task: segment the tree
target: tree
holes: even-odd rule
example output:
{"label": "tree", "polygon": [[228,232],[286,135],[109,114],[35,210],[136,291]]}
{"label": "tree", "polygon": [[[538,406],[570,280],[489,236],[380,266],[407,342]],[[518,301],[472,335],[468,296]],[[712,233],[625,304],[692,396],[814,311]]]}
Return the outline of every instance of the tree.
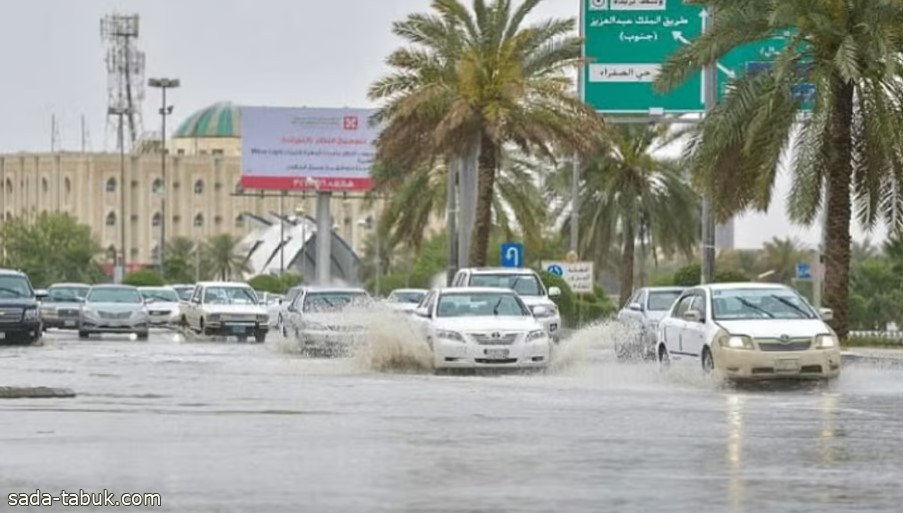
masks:
{"label": "tree", "polygon": [[774,236],[771,241],[765,243],[761,252],[759,268],[763,272],[775,271],[768,277],[768,281],[787,284],[791,284],[796,275],[796,265],[803,262],[807,263],[812,261],[812,255],[804,249],[798,240],[790,237],[782,239]]}
{"label": "tree", "polygon": [[[668,283],[662,283],[666,285],[688,287],[698,286],[701,282],[701,266],[698,262],[679,269]],[[720,270],[715,273],[714,283],[737,283],[748,282],[751,278],[740,271],[732,270]]]}
{"label": "tree", "polygon": [[[594,255],[600,267],[605,266],[609,248],[617,245],[620,249],[620,303],[625,303],[633,291],[634,270],[637,242],[644,251],[646,247],[659,248],[691,254],[695,245],[699,223],[697,213],[698,197],[684,180],[683,174],[676,162],[655,157],[651,153],[666,132],[666,127],[660,126],[622,124],[610,132],[611,147],[589,158],[584,168],[580,188],[578,220],[581,228],[579,245],[581,254]],[[562,208],[570,208],[570,169],[564,168],[551,181],[557,188]],[[564,224],[564,233],[570,230],[570,219]]]}
{"label": "tree", "polygon": [[410,43],[411,47],[397,50],[387,59],[395,71],[371,85],[369,97],[385,103],[375,118],[387,124],[378,143],[377,161],[413,171],[414,164],[431,163],[437,158],[447,163],[464,159],[460,181],[462,197],[470,197],[469,184],[474,178],[470,164],[476,156],[478,172],[470,265],[485,266],[493,220],[493,206],[502,145],[510,141],[526,154],[553,155],[553,143],[560,142],[574,148],[593,148],[603,127],[599,116],[572,93],[571,79],[564,71],[581,63],[581,40],[574,36],[575,19],[549,20],[525,27],[525,20],[542,0],[524,0],[515,9],[512,0],[474,0],[471,11],[459,0],[433,0],[432,14],[413,14],[393,25],[393,32]]}
{"label": "tree", "polygon": [[248,284],[255,290],[261,292],[267,292],[275,294],[285,294],[291,288],[300,284],[302,280],[300,275],[292,273],[288,273],[281,276],[272,274],[257,275],[248,280]]}
{"label": "tree", "polygon": [[33,223],[22,217],[4,221],[0,226],[0,247],[3,255],[2,262],[4,267],[19,269],[27,274],[35,287],[44,288],[56,282],[78,282],[93,283],[105,280],[106,276],[95,260],[102,250],[87,225],[81,224],[73,217],[65,213],[54,213],[42,212]]}
{"label": "tree", "polygon": [[220,234],[212,237],[207,241],[203,250],[208,269],[211,274],[218,277],[223,280],[227,280],[234,277],[239,279],[241,274],[250,271],[245,256],[239,253],[241,240],[236,237],[229,234]]}
{"label": "tree", "polygon": [[163,286],[165,282],[164,278],[156,271],[149,269],[143,269],[141,270],[135,271],[124,276],[122,282],[124,284],[135,286]]}
{"label": "tree", "polygon": [[166,259],[164,263],[164,278],[171,283],[193,283],[196,279],[198,272],[198,268],[206,269],[206,266],[199,265],[198,258],[204,255],[198,255],[199,244],[191,239],[183,237],[178,237],[170,240],[167,244],[166,255]]}
{"label": "tree", "polygon": [[[681,48],[668,59],[655,81],[660,90],[672,89],[739,46],[787,33],[785,45],[770,68],[737,78],[725,98],[692,133],[687,151],[696,178],[714,197],[717,217],[723,220],[750,207],[765,211],[768,207],[779,166],[786,152],[793,152],[790,168],[794,185],[788,199],[791,220],[811,225],[823,204],[827,204],[825,302],[834,309],[833,327],[842,338],[847,334],[852,203],[855,196],[859,218],[870,227],[880,218],[897,219],[903,204],[897,192],[903,175],[889,170],[901,167],[900,64],[900,50],[903,45],[903,2],[892,0],[691,0],[692,4],[713,6],[717,17],[710,31]],[[811,113],[800,117],[800,113],[811,104]]]}

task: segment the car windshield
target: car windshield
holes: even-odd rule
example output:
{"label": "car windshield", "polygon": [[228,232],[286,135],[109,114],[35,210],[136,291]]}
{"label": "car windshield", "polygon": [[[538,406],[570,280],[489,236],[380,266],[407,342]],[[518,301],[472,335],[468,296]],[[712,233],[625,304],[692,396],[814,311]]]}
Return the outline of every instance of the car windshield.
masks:
{"label": "car windshield", "polygon": [[16,298],[33,297],[34,293],[27,279],[20,275],[7,275],[3,276],[0,276],[0,298]]}
{"label": "car windshield", "polygon": [[799,294],[783,288],[757,288],[755,289],[736,289],[716,290],[712,291],[713,318],[717,320],[783,319],[817,319],[816,314]]}
{"label": "car windshield", "polygon": [[437,317],[467,317],[490,316],[509,316],[524,317],[532,315],[516,295],[508,293],[487,293],[447,293],[440,296],[437,308]]}
{"label": "car windshield", "polygon": [[415,291],[397,291],[390,294],[389,300],[394,302],[414,304],[419,304],[422,299],[425,295],[425,292]]}
{"label": "car windshield", "polygon": [[174,287],[175,290],[180,300],[184,301],[188,301],[191,297],[194,290],[194,286],[187,286],[185,287]]}
{"label": "car windshield", "polygon": [[136,289],[120,287],[104,287],[100,288],[95,288],[91,289],[86,298],[86,302],[93,303],[113,303],[136,304],[143,303],[143,299]]}
{"label": "car windshield", "polygon": [[255,292],[249,287],[220,287],[211,287],[207,288],[204,294],[204,303],[211,304],[249,304],[254,305],[258,304],[258,299]]}
{"label": "car windshield", "polygon": [[175,290],[169,289],[142,289],[140,292],[144,299],[149,302],[179,302],[179,297]]}
{"label": "car windshield", "polygon": [[677,298],[681,295],[682,291],[650,291],[647,303],[647,310],[654,311],[666,311],[670,309]]}
{"label": "car windshield", "polygon": [[543,289],[537,277],[531,274],[472,274],[469,285],[473,287],[481,287],[504,288],[513,290],[522,296],[543,296]]}
{"label": "car windshield", "polygon": [[368,301],[368,297],[366,293],[362,292],[316,292],[305,295],[302,311],[307,312],[338,311],[354,306],[360,306],[364,304]]}
{"label": "car windshield", "polygon": [[58,287],[52,287],[48,290],[47,297],[43,300],[46,302],[74,303],[83,301],[90,289],[90,287],[82,286],[60,286]]}

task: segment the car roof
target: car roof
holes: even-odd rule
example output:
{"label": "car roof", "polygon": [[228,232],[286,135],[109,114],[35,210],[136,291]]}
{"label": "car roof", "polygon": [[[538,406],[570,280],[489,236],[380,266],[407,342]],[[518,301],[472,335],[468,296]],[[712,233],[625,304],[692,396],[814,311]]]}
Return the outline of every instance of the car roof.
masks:
{"label": "car roof", "polygon": [[196,284],[173,284],[175,285],[171,285],[171,287],[176,288],[192,288],[196,286]]}
{"label": "car roof", "polygon": [[244,282],[215,281],[211,281],[207,282],[199,282],[194,286],[202,286],[206,287],[217,286],[231,286],[246,287],[250,288],[250,285]]}
{"label": "car roof", "polygon": [[782,284],[776,283],[750,282],[733,282],[731,283],[719,283],[702,285],[693,288],[701,288],[711,290],[753,289],[758,289],[762,290],[775,289],[792,290],[792,288]]}
{"label": "car roof", "polygon": [[403,293],[408,292],[425,293],[429,291],[427,289],[413,288],[398,288],[400,289],[395,289],[390,292],[390,294],[393,293]]}
{"label": "car roof", "polygon": [[56,288],[69,287],[91,287],[91,285],[84,283],[55,283],[49,286],[48,289]]}
{"label": "car roof", "polygon": [[0,274],[5,275],[14,275],[25,276],[25,273],[22,272],[17,270],[11,269],[0,269]]}
{"label": "car roof", "polygon": [[322,293],[329,292],[336,292],[341,293],[345,292],[362,293],[368,293],[365,289],[357,287],[324,286],[306,286],[302,288],[306,292],[318,292]]}
{"label": "car roof", "polygon": [[443,287],[436,290],[441,294],[461,294],[476,293],[499,294],[507,294],[517,296],[517,293],[513,290],[505,288],[487,287]]}
{"label": "car roof", "polygon": [[677,286],[654,286],[650,287],[644,287],[645,290],[652,292],[680,292],[685,290],[689,287]]}
{"label": "car roof", "polygon": [[134,286],[125,284],[99,284],[91,286],[92,288],[101,289],[133,289],[137,290],[139,288]]}
{"label": "car roof", "polygon": [[165,286],[142,286],[138,287],[140,291],[141,290],[173,290],[174,288],[173,286],[169,286],[163,285]]}
{"label": "car roof", "polygon": [[462,269],[462,271],[467,271],[473,274],[509,274],[513,275],[518,274],[535,274],[534,270],[527,268],[516,268],[494,267],[486,267],[482,268],[470,268]]}

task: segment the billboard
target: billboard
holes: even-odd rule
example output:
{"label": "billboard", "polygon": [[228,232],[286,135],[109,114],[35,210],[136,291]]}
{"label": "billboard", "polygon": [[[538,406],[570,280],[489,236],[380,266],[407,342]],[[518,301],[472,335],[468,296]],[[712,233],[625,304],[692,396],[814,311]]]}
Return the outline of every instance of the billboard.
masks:
{"label": "billboard", "polygon": [[298,108],[244,107],[242,111],[242,187],[246,189],[269,189],[282,190],[303,189],[329,191],[365,191],[372,187],[370,172],[376,152],[375,144],[380,129],[370,126],[369,119],[374,111],[370,109],[336,108]]}

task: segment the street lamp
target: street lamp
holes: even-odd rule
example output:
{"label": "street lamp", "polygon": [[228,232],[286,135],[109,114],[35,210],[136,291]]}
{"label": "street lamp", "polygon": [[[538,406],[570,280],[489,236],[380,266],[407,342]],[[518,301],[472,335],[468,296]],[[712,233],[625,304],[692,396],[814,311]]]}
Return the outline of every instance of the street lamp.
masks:
{"label": "street lamp", "polygon": [[125,269],[127,254],[125,224],[125,194],[126,189],[125,176],[125,153],[124,130],[124,116],[130,113],[130,109],[121,107],[110,107],[107,114],[118,116],[118,141],[120,156],[120,215],[117,217],[120,224],[120,249],[119,272],[118,277],[114,269],[114,282],[120,283],[125,273]]}
{"label": "street lamp", "polygon": [[165,258],[166,233],[165,229],[167,217],[166,216],[166,200],[167,188],[166,165],[167,152],[166,147],[166,117],[172,113],[173,106],[167,105],[166,96],[167,89],[172,88],[178,88],[180,85],[180,79],[160,78],[152,78],[147,82],[150,87],[161,89],[162,95],[162,105],[159,111],[162,119],[161,140],[161,176],[163,184],[163,189],[161,192],[161,215],[162,219],[160,229],[160,238],[159,265],[161,274],[164,270]]}

